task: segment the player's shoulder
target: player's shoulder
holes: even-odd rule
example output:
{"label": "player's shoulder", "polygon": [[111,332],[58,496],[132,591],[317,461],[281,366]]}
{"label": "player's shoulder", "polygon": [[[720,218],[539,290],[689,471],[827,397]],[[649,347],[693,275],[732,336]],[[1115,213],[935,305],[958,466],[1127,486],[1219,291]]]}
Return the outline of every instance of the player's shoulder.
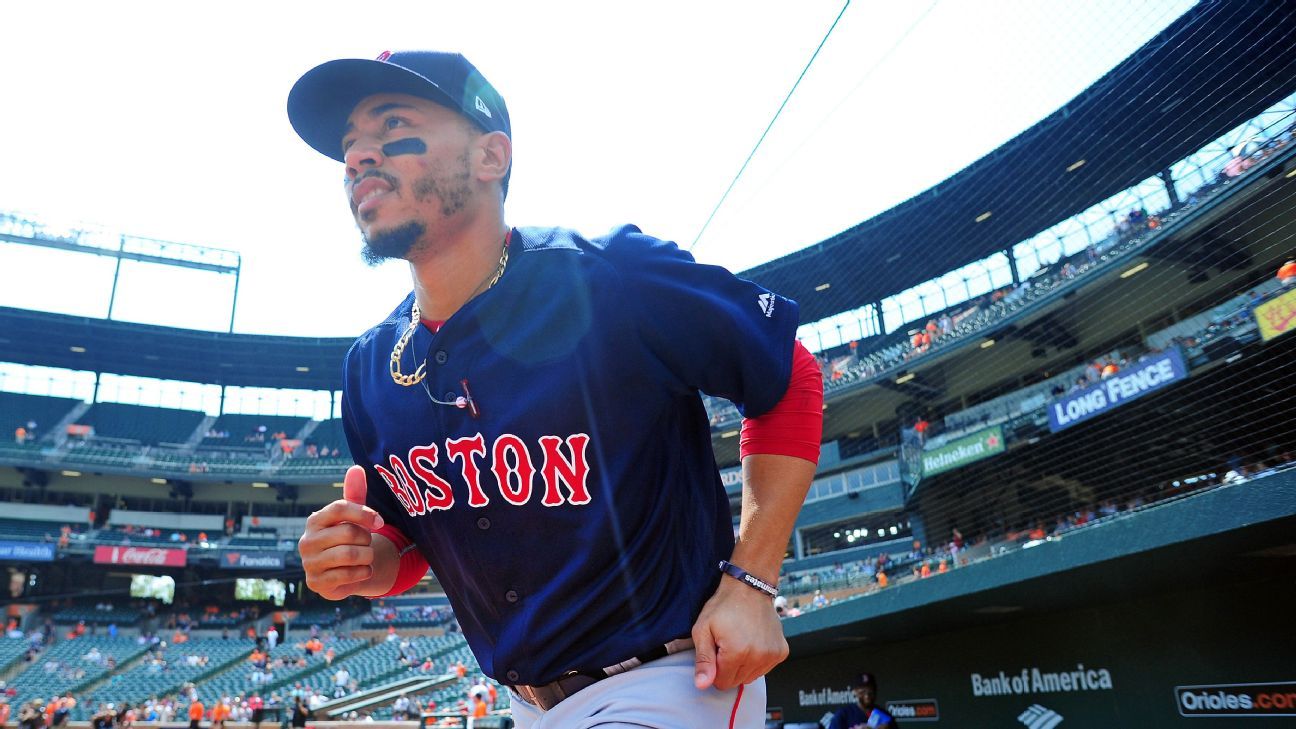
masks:
{"label": "player's shoulder", "polygon": [[[349,362],[358,357],[362,357],[374,348],[376,342],[394,334],[398,337],[409,324],[414,300],[414,292],[410,291],[405,297],[382,321],[367,330],[354,340],[347,353],[345,362]],[[389,356],[389,351],[383,357]]]}
{"label": "player's shoulder", "polygon": [[514,242],[521,245],[520,250],[526,253],[549,251],[567,251],[582,255],[602,258],[616,265],[652,257],[672,258],[692,261],[692,256],[678,247],[675,243],[645,234],[638,226],[627,224],[616,227],[602,236],[586,237],[576,231],[563,228],[516,228]]}

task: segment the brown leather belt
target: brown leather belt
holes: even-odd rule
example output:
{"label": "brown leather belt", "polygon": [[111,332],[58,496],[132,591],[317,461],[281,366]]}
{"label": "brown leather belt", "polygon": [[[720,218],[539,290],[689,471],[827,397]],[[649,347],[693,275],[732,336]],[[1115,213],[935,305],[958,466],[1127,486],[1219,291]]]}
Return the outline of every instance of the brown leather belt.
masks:
{"label": "brown leather belt", "polygon": [[590,672],[570,671],[555,681],[538,686],[524,685],[510,685],[509,687],[518,698],[544,711],[550,710],[567,698],[581,690],[604,679],[666,656],[692,649],[694,645],[691,638],[680,638],[655,647],[645,653],[610,666]]}

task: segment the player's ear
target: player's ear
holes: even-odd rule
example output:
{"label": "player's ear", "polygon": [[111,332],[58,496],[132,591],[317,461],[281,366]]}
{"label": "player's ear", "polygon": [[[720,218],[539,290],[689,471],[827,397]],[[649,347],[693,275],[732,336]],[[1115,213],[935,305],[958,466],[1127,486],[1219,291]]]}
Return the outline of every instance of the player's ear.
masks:
{"label": "player's ear", "polygon": [[480,135],[477,141],[477,153],[478,167],[476,173],[477,179],[483,182],[502,181],[508,172],[511,164],[511,139],[502,132],[491,132]]}

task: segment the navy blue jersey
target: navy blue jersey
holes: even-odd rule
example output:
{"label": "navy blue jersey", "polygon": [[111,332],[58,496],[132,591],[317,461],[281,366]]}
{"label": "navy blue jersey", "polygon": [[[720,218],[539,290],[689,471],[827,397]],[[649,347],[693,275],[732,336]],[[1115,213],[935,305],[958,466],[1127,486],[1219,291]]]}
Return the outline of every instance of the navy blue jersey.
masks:
{"label": "navy blue jersey", "polygon": [[893,717],[883,709],[874,706],[867,712],[860,708],[858,704],[851,704],[843,707],[833,714],[832,720],[827,724],[827,729],[877,729],[886,728],[893,729],[897,726]]}
{"label": "navy blue jersey", "polygon": [[[593,241],[562,229],[514,229],[507,271],[497,284],[463,306],[435,335],[420,325],[405,352],[404,372],[427,358],[426,387],[396,385],[389,374],[390,352],[410,322],[412,294],[385,321],[361,336],[347,354],[342,419],[353,456],[369,475],[368,504],[417,544],[441,583],[484,673],[507,684],[544,684],[571,670],[597,670],[685,636],[720,578],[716,563],[732,554],[733,536],[729,505],[715,464],[701,391],[733,400],[750,417],[776,406],[788,384],[797,318],[797,305],[717,267],[696,264],[688,253],[628,226]],[[464,395],[464,380],[479,413],[435,403]]]}

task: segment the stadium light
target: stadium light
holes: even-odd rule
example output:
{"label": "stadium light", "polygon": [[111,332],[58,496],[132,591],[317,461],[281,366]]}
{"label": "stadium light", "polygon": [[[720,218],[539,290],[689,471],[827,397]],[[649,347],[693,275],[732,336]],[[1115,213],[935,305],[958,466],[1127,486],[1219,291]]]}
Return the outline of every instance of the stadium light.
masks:
{"label": "stadium light", "polygon": [[817,292],[826,290],[830,288],[830,283],[823,283],[817,286],[813,289]]}
{"label": "stadium light", "polygon": [[980,349],[987,349],[995,345],[996,341],[993,339],[987,339],[980,344]]}
{"label": "stadium light", "polygon": [[1149,267],[1149,263],[1145,261],[1138,264],[1120,274],[1120,278],[1125,279],[1133,276],[1148,268]]}
{"label": "stadium light", "polygon": [[340,482],[336,482],[332,484],[334,488],[342,488],[344,487],[344,483]]}
{"label": "stadium light", "polygon": [[1066,172],[1070,173],[1078,169],[1087,163],[1085,159],[1081,159],[1069,165],[1066,169]]}
{"label": "stadium light", "polygon": [[721,438],[729,438],[737,436],[739,434],[739,430],[735,429],[731,429],[733,430],[726,431],[721,434]]}
{"label": "stadium light", "polygon": [[306,373],[310,372],[310,368],[305,366],[298,366],[294,369],[300,373]]}
{"label": "stadium light", "polygon": [[910,372],[909,373],[905,373],[899,376],[895,381],[896,384],[904,384],[914,379],[916,375]]}
{"label": "stadium light", "polygon": [[975,219],[975,223],[980,223],[988,219],[992,216],[992,211],[986,211],[979,215]]}
{"label": "stadium light", "polygon": [[85,347],[75,346],[71,346],[70,351],[74,353],[85,353],[86,351]]}
{"label": "stadium light", "polygon": [[269,488],[269,483],[263,482],[254,482],[250,485],[254,488]]}
{"label": "stadium light", "polygon": [[1285,178],[1291,178],[1296,177],[1296,167],[1295,167],[1285,175]]}
{"label": "stadium light", "polygon": [[63,476],[70,477],[78,477],[82,475],[80,471],[66,470],[62,470],[61,473]]}
{"label": "stadium light", "polygon": [[167,480],[165,478],[153,477],[149,480],[153,483],[163,485],[167,484]]}

